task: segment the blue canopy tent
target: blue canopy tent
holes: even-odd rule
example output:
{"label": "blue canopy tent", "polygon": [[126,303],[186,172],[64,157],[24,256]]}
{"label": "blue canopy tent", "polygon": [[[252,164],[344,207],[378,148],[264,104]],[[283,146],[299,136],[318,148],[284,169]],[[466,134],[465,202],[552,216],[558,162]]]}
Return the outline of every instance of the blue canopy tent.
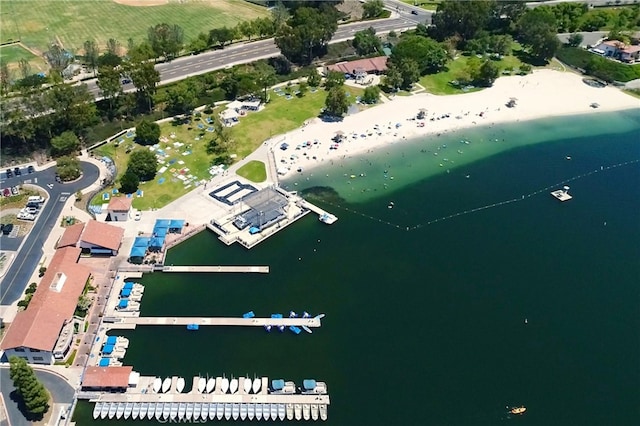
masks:
{"label": "blue canopy tent", "polygon": [[115,345],[117,341],[117,337],[115,336],[108,336],[106,342],[106,344],[111,345]]}
{"label": "blue canopy tent", "polygon": [[155,237],[163,237],[167,235],[168,229],[167,227],[157,227],[157,226],[153,228],[153,233]]}
{"label": "blue canopy tent", "polygon": [[132,282],[125,282],[123,288],[126,289],[133,289],[134,283]]}
{"label": "blue canopy tent", "polygon": [[102,353],[105,354],[110,354],[113,352],[114,346],[115,345],[107,345],[109,344],[105,345],[104,346],[102,349]]}
{"label": "blue canopy tent", "polygon": [[108,367],[110,363],[110,359],[108,358],[101,358],[99,362],[99,366],[102,367]]}
{"label": "blue canopy tent", "polygon": [[156,237],[152,238],[149,248],[149,250],[153,251],[157,251],[156,252],[161,250],[165,242],[165,238],[164,236],[162,237]]}
{"label": "blue canopy tent", "polygon": [[167,228],[170,226],[171,220],[167,219],[157,219],[155,223],[154,227]]}
{"label": "blue canopy tent", "polygon": [[185,224],[185,220],[177,219],[172,219],[169,224],[168,229],[170,233],[180,233]]}
{"label": "blue canopy tent", "polygon": [[133,247],[147,247],[149,244],[150,238],[148,237],[136,237],[134,241]]}
{"label": "blue canopy tent", "polygon": [[120,294],[122,298],[123,297],[129,297],[131,293],[131,289],[122,289]]}
{"label": "blue canopy tent", "polygon": [[120,300],[117,306],[118,309],[122,309],[127,308],[128,304],[128,299],[124,299]]}
{"label": "blue canopy tent", "polygon": [[141,264],[143,260],[147,250],[147,247],[137,247],[133,246],[130,252],[129,261],[129,262],[135,264]]}

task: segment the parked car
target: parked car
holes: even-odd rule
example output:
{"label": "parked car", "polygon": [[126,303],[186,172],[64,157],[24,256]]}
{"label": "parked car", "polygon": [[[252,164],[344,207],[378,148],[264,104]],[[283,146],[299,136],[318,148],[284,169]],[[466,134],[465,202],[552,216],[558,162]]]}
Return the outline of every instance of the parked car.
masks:
{"label": "parked car", "polygon": [[62,183],[62,181],[59,175],[56,174],[55,179],[56,182],[58,183]]}
{"label": "parked car", "polygon": [[35,168],[31,165],[29,166],[28,166],[27,170],[28,174],[31,174],[35,172]]}
{"label": "parked car", "polygon": [[14,173],[16,176],[20,176],[21,174],[21,169],[19,167],[15,167],[14,169]]}
{"label": "parked car", "polygon": [[26,212],[33,215],[37,214],[38,210],[37,208],[33,207],[26,207]]}
{"label": "parked car", "polygon": [[46,200],[41,196],[29,196],[27,202],[30,203],[40,204],[44,202]]}
{"label": "parked car", "polygon": [[12,196],[12,193],[10,188],[4,188],[2,191],[2,195],[6,197],[8,197]]}
{"label": "parked car", "polygon": [[2,230],[3,232],[5,226],[4,224],[0,224],[0,233],[2,233]]}
{"label": "parked car", "polygon": [[9,235],[12,231],[14,226],[12,225],[14,224],[5,224],[3,230],[2,228],[2,233],[5,235]]}
{"label": "parked car", "polygon": [[135,215],[134,217],[135,221],[139,221],[141,218],[141,213],[140,211],[136,211]]}
{"label": "parked car", "polygon": [[8,178],[12,178],[13,176],[13,171],[12,173],[11,169],[7,169],[6,172],[6,177]]}
{"label": "parked car", "polygon": [[17,219],[22,220],[27,220],[31,221],[35,220],[35,216],[36,215],[25,212],[22,211],[16,215]]}
{"label": "parked car", "polygon": [[411,10],[411,14],[414,15],[418,15],[418,11],[414,10]]}
{"label": "parked car", "polygon": [[12,195],[19,195],[19,190],[17,186],[15,186],[11,188],[11,191]]}

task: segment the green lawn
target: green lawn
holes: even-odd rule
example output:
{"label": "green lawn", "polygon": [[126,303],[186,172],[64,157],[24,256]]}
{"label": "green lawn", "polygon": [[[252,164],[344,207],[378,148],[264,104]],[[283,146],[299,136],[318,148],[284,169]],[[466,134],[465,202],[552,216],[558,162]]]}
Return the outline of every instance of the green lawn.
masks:
{"label": "green lawn", "polygon": [[18,63],[21,59],[26,59],[30,64],[32,73],[43,72],[47,71],[48,67],[43,59],[33,54],[19,45],[12,45],[0,47],[0,64],[7,64],[11,74],[12,74],[12,78],[16,79],[21,78]]}
{"label": "green lawn", "polygon": [[425,9],[425,10],[436,11],[440,1],[415,0],[402,0],[402,2],[411,5],[419,7]]}
{"label": "green lawn", "polygon": [[264,182],[266,179],[266,168],[264,162],[254,160],[249,162],[237,170],[237,174],[253,182],[258,183]]}
{"label": "green lawn", "polygon": [[[206,120],[207,115],[203,115],[201,119],[189,124],[161,123],[161,141],[158,146],[166,155],[164,159],[165,164],[159,164],[159,170],[164,166],[168,168],[162,173],[158,173],[153,181],[142,183],[139,188],[144,192],[142,197],[134,196],[133,207],[142,210],[162,207],[192,190],[199,180],[210,178],[209,169],[214,157],[206,153],[206,144],[213,134],[197,128],[199,122],[208,127]],[[273,136],[290,131],[302,125],[305,120],[318,116],[324,104],[327,92],[319,88],[315,93],[307,92],[303,98],[294,97],[289,100],[270,91],[271,101],[262,111],[250,113],[240,119],[239,123],[230,129],[231,135],[238,145],[233,153],[240,159],[247,156],[266,140]],[[139,149],[149,149],[135,144],[132,138],[123,137],[108,143],[93,151],[97,157],[108,156],[116,163],[118,178],[125,172],[129,156],[127,152]],[[112,193],[113,188],[120,187],[117,183],[101,193],[91,201],[93,205],[103,204],[102,193]],[[344,86],[354,101],[364,90]],[[195,178],[190,187],[178,178],[181,174],[186,176],[191,175]],[[263,181],[266,175],[260,180],[251,178],[257,175],[257,170],[253,170],[251,165],[246,171],[250,180]],[[191,151],[190,155],[182,155],[187,151]],[[173,146],[181,142],[184,146]],[[290,90],[295,91],[297,86],[293,86]],[[164,178],[164,182],[160,183],[160,178]],[[117,145],[118,140],[123,141]]]}
{"label": "green lawn", "polygon": [[93,38],[103,47],[109,38],[114,38],[126,47],[128,38],[133,38],[136,43],[147,39],[147,28],[162,23],[176,24],[182,27],[187,41],[203,31],[208,33],[210,29],[225,26],[233,26],[241,21],[267,15],[268,11],[264,8],[243,0],[225,0],[187,1],[182,3],[177,0],[171,0],[166,5],[139,7],[118,4],[111,0],[3,0],[0,16],[1,42],[20,39],[26,46],[45,52],[49,43],[60,39],[64,46],[76,52],[80,51],[85,40]]}

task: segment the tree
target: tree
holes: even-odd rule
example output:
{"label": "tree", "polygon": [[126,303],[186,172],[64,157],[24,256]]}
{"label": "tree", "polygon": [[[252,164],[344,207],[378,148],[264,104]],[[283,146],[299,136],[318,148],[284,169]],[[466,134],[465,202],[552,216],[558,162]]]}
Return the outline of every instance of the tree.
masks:
{"label": "tree", "polygon": [[196,107],[199,93],[201,92],[200,84],[194,79],[188,79],[169,88],[166,93],[167,109],[169,112],[177,114],[186,114],[191,112]]}
{"label": "tree", "polygon": [[147,41],[144,41],[138,45],[134,46],[133,48],[128,51],[128,56],[130,61],[135,63],[140,62],[144,62],[155,57],[154,52],[151,46]]}
{"label": "tree", "polygon": [[447,61],[447,53],[445,48],[434,40],[419,36],[409,36],[404,38],[393,48],[392,52],[391,61],[398,65],[402,59],[409,58],[415,61],[418,65],[421,74],[432,73],[440,71],[445,65]]}
{"label": "tree", "polygon": [[207,34],[201,32],[196,38],[192,39],[189,45],[189,50],[195,53],[199,53],[205,50],[209,47],[209,38]]}
{"label": "tree", "polygon": [[209,44],[212,45],[219,44],[221,48],[224,48],[225,44],[232,41],[234,37],[234,31],[225,26],[221,28],[217,28],[210,30],[209,35]]}
{"label": "tree", "polygon": [[82,172],[81,166],[79,160],[72,157],[64,156],[58,158],[56,164],[56,172],[63,182],[71,181],[77,179],[81,176]]}
{"label": "tree", "polygon": [[258,18],[254,20],[254,23],[257,35],[260,37],[272,36],[276,31],[279,27],[273,19],[267,17],[263,18]]}
{"label": "tree", "polygon": [[254,21],[243,21],[239,23],[238,23],[236,32],[247,38],[250,42],[253,36],[257,33],[255,23]]}
{"label": "tree", "polygon": [[568,38],[568,44],[573,47],[577,47],[581,44],[583,40],[583,36],[581,34],[577,33],[572,33]]}
{"label": "tree", "polygon": [[57,44],[52,44],[49,49],[49,50],[44,53],[44,55],[51,68],[57,72],[60,73],[66,68],[73,59],[72,55]]}
{"label": "tree", "polygon": [[171,25],[164,23],[148,28],[148,40],[154,53],[156,58],[163,56],[169,60],[177,56],[183,47],[184,35],[183,29],[178,25]]}
{"label": "tree", "polygon": [[468,1],[446,0],[438,5],[435,15],[433,15],[432,22],[435,26],[435,32],[439,40],[443,40],[448,37],[459,34],[464,42],[473,38],[478,30],[487,28],[491,17],[494,16],[497,6],[495,1]]}
{"label": "tree", "polygon": [[137,90],[138,94],[142,99],[147,101],[148,108],[149,112],[152,108],[152,99],[156,91],[156,87],[160,80],[159,72],[155,69],[154,64],[150,62],[140,62],[136,63],[130,63],[127,72]]}
{"label": "tree", "polygon": [[148,181],[154,179],[157,169],[157,159],[154,153],[147,149],[138,149],[131,153],[128,163],[127,171],[130,171],[136,175],[137,175],[140,181]]}
{"label": "tree", "polygon": [[478,76],[475,80],[477,84],[487,87],[491,86],[499,76],[500,72],[500,69],[496,63],[492,59],[484,62],[480,68]]}
{"label": "tree", "polygon": [[401,74],[399,69],[392,62],[387,71],[383,81],[384,85],[390,89],[396,91],[402,86],[403,80],[402,74]]}
{"label": "tree", "polygon": [[256,76],[256,81],[259,87],[263,89],[263,95],[262,97],[264,102],[267,102],[267,89],[273,85],[277,82],[276,73],[275,69],[271,66],[262,62],[260,62],[255,65],[254,72]]}
{"label": "tree", "polygon": [[401,58],[398,64],[398,69],[402,78],[402,87],[408,90],[411,89],[412,85],[419,80],[421,74],[419,66],[417,62],[413,58]]}
{"label": "tree", "polygon": [[554,16],[548,10],[541,8],[535,8],[526,12],[520,19],[518,23],[518,29],[521,41],[528,49],[531,55],[536,58],[545,61],[553,57],[559,47],[559,42],[556,36],[556,21]]}
{"label": "tree", "polygon": [[21,58],[18,63],[21,77],[24,79],[31,75],[31,66],[28,60],[24,58]]}
{"label": "tree", "polygon": [[10,83],[10,79],[11,77],[8,66],[6,62],[2,62],[4,63],[0,63],[0,94],[4,94],[8,92],[9,91]]}
{"label": "tree", "polygon": [[278,0],[276,4],[271,11],[271,16],[273,24],[276,29],[285,24],[289,17],[289,12],[282,2],[282,1]]}
{"label": "tree", "polygon": [[[78,300],[77,306],[76,309],[82,313],[86,313],[89,309],[92,303],[92,302],[91,298],[90,298],[85,295],[81,295]],[[130,192],[126,192],[124,193],[128,193]]]}
{"label": "tree", "polygon": [[52,153],[56,156],[64,156],[69,155],[74,153],[78,150],[80,146],[80,142],[74,132],[66,131],[58,136],[51,139]]}
{"label": "tree", "polygon": [[376,86],[370,86],[365,88],[361,101],[366,104],[374,104],[378,102],[380,94],[380,89]]}
{"label": "tree", "polygon": [[84,43],[84,47],[85,55],[84,55],[86,63],[88,64],[91,69],[95,71],[97,67],[99,55],[98,46],[94,40],[86,40]]}
{"label": "tree", "polygon": [[345,76],[342,72],[336,71],[328,71],[325,78],[324,86],[326,90],[329,90],[336,87],[342,87],[345,82]]}
{"label": "tree", "polygon": [[280,56],[274,57],[268,59],[268,63],[275,71],[279,75],[287,75],[291,73],[291,63],[288,59],[281,55]]}
{"label": "tree", "polygon": [[158,143],[161,132],[159,125],[155,122],[144,119],[136,126],[135,142],[141,145],[152,145]]}
{"label": "tree", "polygon": [[375,29],[372,27],[368,27],[370,28],[360,31],[356,32],[354,36],[353,45],[359,55],[366,55],[377,52],[381,51],[382,47],[380,39],[376,35]]}
{"label": "tree", "polygon": [[18,394],[22,399],[29,414],[32,420],[37,420],[42,418],[49,408],[48,402],[49,396],[47,391],[36,376],[32,368],[27,363],[25,359],[15,356],[9,357],[10,367],[10,377]]}
{"label": "tree", "polygon": [[120,52],[120,44],[116,39],[112,38],[109,38],[106,45],[107,51],[109,53],[115,56],[119,56]]}
{"label": "tree", "polygon": [[384,11],[384,4],[382,0],[368,0],[362,4],[363,12],[363,18],[367,19],[368,18],[375,18],[381,16]]}
{"label": "tree", "polygon": [[68,129],[72,130],[77,134],[82,134],[89,127],[98,121],[97,110],[93,96],[89,92],[85,84],[80,85],[58,84],[49,89],[45,94],[46,105],[55,112],[50,114],[53,119],[54,126],[63,131]]}
{"label": "tree", "polygon": [[120,192],[127,194],[131,194],[137,191],[139,186],[140,180],[137,174],[131,170],[127,169],[120,179]]}
{"label": "tree", "polygon": [[235,149],[235,141],[232,137],[228,127],[225,127],[217,118],[213,120],[214,136],[208,143],[206,149],[207,153],[221,156],[226,153],[230,152]]}
{"label": "tree", "polygon": [[346,95],[345,90],[341,87],[335,87],[330,89],[325,102],[325,111],[328,115],[336,117],[342,117],[348,110],[350,103]]}
{"label": "tree", "polygon": [[321,81],[321,77],[317,70],[318,69],[314,67],[309,70],[309,72],[307,76],[307,83],[308,83],[310,87],[316,88],[320,85]]}
{"label": "tree", "polygon": [[113,113],[113,100],[122,94],[121,75],[120,71],[114,67],[106,66],[101,66],[98,70],[98,74],[97,85],[100,89],[101,95],[109,100],[109,111]]}
{"label": "tree", "polygon": [[114,68],[120,66],[122,62],[122,58],[110,52],[107,52],[99,56],[97,63],[98,67],[108,66]]}

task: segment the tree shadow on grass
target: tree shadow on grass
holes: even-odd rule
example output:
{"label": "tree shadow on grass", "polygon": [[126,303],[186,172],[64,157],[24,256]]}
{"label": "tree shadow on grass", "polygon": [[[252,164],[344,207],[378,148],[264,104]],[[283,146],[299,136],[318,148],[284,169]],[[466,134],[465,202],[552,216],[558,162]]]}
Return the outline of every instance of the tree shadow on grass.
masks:
{"label": "tree shadow on grass", "polygon": [[28,411],[25,404],[23,399],[15,389],[9,394],[11,401],[17,404],[17,408],[27,421],[35,422],[43,420],[44,416],[44,413],[35,415],[29,412]]}
{"label": "tree shadow on grass", "polygon": [[532,56],[531,54],[523,50],[514,50],[513,55],[523,62],[523,63],[538,67],[543,67],[547,65],[548,61]]}

